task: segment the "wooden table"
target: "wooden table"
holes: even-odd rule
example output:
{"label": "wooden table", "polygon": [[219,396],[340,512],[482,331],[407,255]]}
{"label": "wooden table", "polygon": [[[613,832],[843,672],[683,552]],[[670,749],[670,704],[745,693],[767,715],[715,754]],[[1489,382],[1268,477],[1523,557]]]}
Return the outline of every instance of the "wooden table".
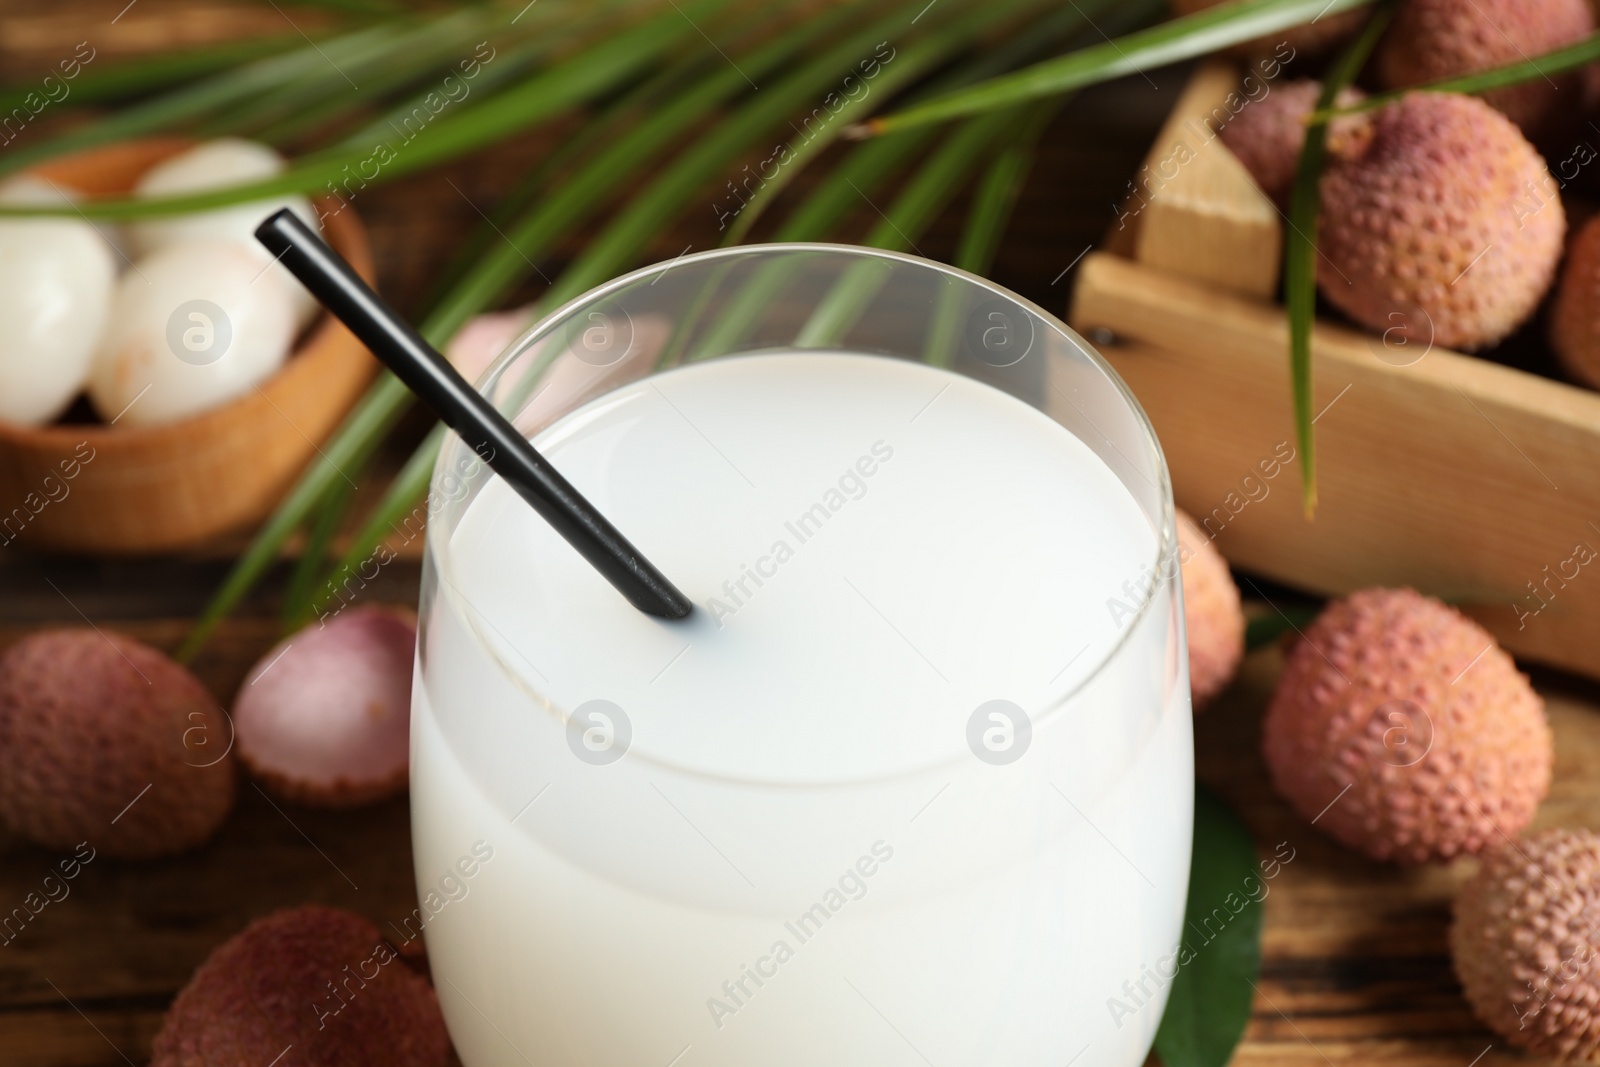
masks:
{"label": "wooden table", "polygon": [[[0,1061],[11,1067],[81,1067],[143,1062],[167,1004],[205,954],[255,916],[277,907],[316,901],[350,908],[383,925],[415,907],[405,799],[340,814],[273,805],[246,783],[233,817],[212,844],[180,859],[134,864],[99,858],[12,943],[0,949]],[[1254,1014],[1237,1064],[1398,1064],[1458,1067],[1525,1061],[1477,1025],[1452,978],[1445,941],[1450,897],[1470,865],[1403,871],[1361,861],[1305,824],[1269,789],[1258,749],[1259,720],[1281,660],[1273,648],[1252,656],[1237,686],[1197,722],[1200,776],[1240,810],[1264,850],[1286,840],[1296,852],[1266,901],[1265,964]],[[994,273],[996,279],[1060,313],[1072,281],[1071,266],[1111,223],[1115,204],[1172,102],[1181,74],[1167,73],[1156,90],[1139,80],[1085,94],[1051,129]],[[94,622],[169,649],[175,647],[242,542],[237,538],[179,558],[127,561],[45,558],[29,554],[25,537],[0,552],[0,647],[37,627]],[[491,202],[542,149],[524,141],[444,172],[415,176],[365,194],[360,209],[372,230],[382,287],[403,308],[417,308],[454,242],[478,222],[474,205]],[[111,52],[149,47],[165,30],[204,35],[217,19],[230,26],[223,5],[141,3],[112,27],[108,21],[125,0],[55,5],[47,15],[18,3],[0,5],[0,62],[13,77],[43,66],[96,25]],[[1540,675],[1558,740],[1555,784],[1539,825],[1600,825],[1600,780],[1588,772],[1600,759],[1600,688],[1559,676]],[[286,568],[281,568],[199,657],[196,672],[220,700],[229,701],[250,666],[277,638],[275,614]],[[57,856],[0,833],[0,910],[8,910],[38,885]],[[371,592],[372,599],[413,604],[419,577],[414,562],[389,566]],[[713,243],[710,212],[665,237],[655,251],[661,259]],[[952,250],[965,205],[958,204],[919,246],[936,258]]]}

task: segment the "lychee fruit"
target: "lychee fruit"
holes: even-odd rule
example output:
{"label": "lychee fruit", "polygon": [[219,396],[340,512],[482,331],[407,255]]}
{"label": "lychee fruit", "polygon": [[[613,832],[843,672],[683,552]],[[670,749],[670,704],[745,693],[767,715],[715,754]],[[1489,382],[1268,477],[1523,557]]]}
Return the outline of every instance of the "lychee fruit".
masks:
{"label": "lychee fruit", "polygon": [[1244,652],[1245,621],[1239,593],[1226,562],[1206,533],[1185,512],[1177,511],[1177,523],[1189,661],[1192,706],[1198,711],[1229,684],[1236,672]]}
{"label": "lychee fruit", "polygon": [[[1315,80],[1297,80],[1271,88],[1266,96],[1246,104],[1219,130],[1223,142],[1245,167],[1262,191],[1281,206],[1286,206],[1306,136],[1308,118],[1313,114],[1323,86]],[[1339,156],[1356,152],[1370,126],[1366,116],[1358,115],[1337,118],[1329,128],[1329,150]],[[1345,88],[1336,97],[1337,107],[1351,107],[1365,98],[1365,94],[1354,88]]]}
{"label": "lychee fruit", "polygon": [[252,669],[233,705],[239,757],[248,771],[273,793],[292,802],[331,808],[359,805],[398,793],[406,787],[409,763],[409,714],[416,631],[416,616],[402,608],[364,607],[344,611],[325,622],[313,623],[277,645]]}
{"label": "lychee fruit", "polygon": [[1575,378],[1594,388],[1600,388],[1600,216],[1594,216],[1582,225],[1569,243],[1566,261],[1549,314],[1549,333],[1551,345],[1565,369]]}
{"label": "lychee fruit", "polygon": [[104,854],[128,859],[180,853],[209,839],[231,811],[235,789],[231,725],[203,685],[187,670],[157,650],[124,635],[85,627],[38,632],[15,643],[0,658],[0,816],[19,834],[43,846],[65,850],[85,841]]}
{"label": "lychee fruit", "polygon": [[[1314,57],[1325,54],[1352,39],[1365,24],[1372,12],[1364,8],[1319,17],[1300,25],[1248,41],[1230,50],[1235,55],[1247,57],[1270,54],[1278,56],[1285,63],[1301,54]],[[1224,0],[1170,0],[1174,14],[1187,15],[1218,5]]]}
{"label": "lychee fruit", "polygon": [[1455,972],[1477,1017],[1507,1041],[1538,1056],[1579,1063],[1600,1063],[1600,864],[1600,835],[1590,830],[1549,829],[1512,842],[1502,842],[1484,854],[1477,874],[1462,888],[1456,900],[1450,942]]}
{"label": "lychee fruit", "polygon": [[[1576,42],[1596,32],[1595,17],[1588,0],[1406,0],[1386,34],[1376,60],[1379,78],[1387,89],[1402,89],[1533,59]],[[1552,79],[1541,77],[1484,93],[1482,98],[1535,137],[1546,130],[1561,111],[1579,107],[1581,88],[1579,77],[1568,75]]]}
{"label": "lychee fruit", "polygon": [[1528,825],[1548,788],[1554,755],[1542,702],[1511,659],[1481,626],[1439,601],[1408,589],[1371,589],[1332,603],[1307,629],[1291,651],[1264,720],[1263,749],[1275,788],[1305,817],[1342,842],[1374,858],[1412,864],[1474,853]]}
{"label": "lychee fruit", "polygon": [[254,922],[210,953],[171,1005],[153,1045],[152,1067],[213,1067],[224,1064],[274,1064],[285,1067],[441,1067],[449,1057],[450,1043],[436,995],[427,980],[413,970],[373,924],[356,914],[330,907],[310,905],[275,912]]}
{"label": "lychee fruit", "polygon": [[1415,93],[1373,114],[1370,141],[1352,158],[1332,161],[1321,182],[1322,220],[1318,261],[1318,283],[1326,299],[1363,326],[1425,346],[1433,344],[1472,351],[1498,343],[1531,315],[1550,286],[1562,249],[1566,218],[1556,187],[1541,157],[1507,118],[1480,100],[1453,94]]}

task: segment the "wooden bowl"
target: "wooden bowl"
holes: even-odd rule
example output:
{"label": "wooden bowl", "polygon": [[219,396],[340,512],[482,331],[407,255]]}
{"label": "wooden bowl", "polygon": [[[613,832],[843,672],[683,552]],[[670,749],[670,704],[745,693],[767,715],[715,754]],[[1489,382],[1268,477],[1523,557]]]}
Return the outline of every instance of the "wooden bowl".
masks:
{"label": "wooden bowl", "polygon": [[[256,389],[222,406],[170,424],[149,427],[67,423],[36,427],[0,426],[0,546],[15,542],[38,549],[113,554],[143,554],[188,547],[264,517],[365,389],[377,367],[373,358],[342,325],[324,313],[303,334],[283,369]],[[54,159],[34,172],[91,195],[126,192],[145,170],[192,144],[189,140],[165,138],[128,142]],[[324,218],[324,236],[370,284],[374,266],[365,230],[348,208]]]}

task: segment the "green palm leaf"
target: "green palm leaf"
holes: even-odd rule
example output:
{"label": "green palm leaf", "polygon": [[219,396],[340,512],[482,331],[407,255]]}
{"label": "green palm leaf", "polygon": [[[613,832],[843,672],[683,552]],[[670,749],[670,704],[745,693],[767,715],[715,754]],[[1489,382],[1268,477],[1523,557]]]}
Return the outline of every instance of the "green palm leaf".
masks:
{"label": "green palm leaf", "polygon": [[969,88],[954,91],[917,106],[871,120],[857,131],[862,137],[1004,108],[1214,52],[1223,48],[1373,2],[1369,0],[1235,0],[1008,74]]}
{"label": "green palm leaf", "polygon": [[698,0],[694,4],[656,16],[577,53],[557,65],[450,117],[430,124],[409,139],[401,133],[383,154],[371,145],[342,145],[305,156],[273,178],[190,194],[153,198],[104,198],[63,206],[0,206],[0,216],[78,213],[88,218],[133,219],[182,214],[293,193],[311,193],[332,188],[353,169],[373,165],[374,177],[364,179],[367,184],[385,181],[465,155],[619,87],[694,31],[692,20],[705,17],[729,0]]}
{"label": "green palm leaf", "polygon": [[382,24],[261,59],[158,96],[84,126],[58,135],[47,142],[9,152],[0,161],[0,177],[62,154],[122,140],[174,130],[188,123],[240,104],[302,78],[321,78],[329,64],[380,42],[398,40],[402,31],[395,25]]}
{"label": "green palm leaf", "polygon": [[[1326,158],[1327,124],[1309,127],[1292,186],[1285,239],[1284,291],[1290,329],[1290,364],[1294,411],[1302,477],[1303,509],[1308,519],[1314,515],[1317,503],[1311,343],[1315,324],[1317,235],[1320,200],[1319,189]],[[1317,108],[1326,110],[1360,70],[1391,17],[1392,2],[1379,10],[1360,36],[1325,75]]]}
{"label": "green palm leaf", "polygon": [[[107,67],[85,67],[70,82],[68,95],[53,106],[79,106],[87,104],[126,101],[152,91],[175,85],[300,47],[305,41],[298,35],[276,35],[157,54],[144,58],[126,60]],[[0,114],[22,105],[27,95],[40,92],[39,83],[29,82],[0,87]]]}

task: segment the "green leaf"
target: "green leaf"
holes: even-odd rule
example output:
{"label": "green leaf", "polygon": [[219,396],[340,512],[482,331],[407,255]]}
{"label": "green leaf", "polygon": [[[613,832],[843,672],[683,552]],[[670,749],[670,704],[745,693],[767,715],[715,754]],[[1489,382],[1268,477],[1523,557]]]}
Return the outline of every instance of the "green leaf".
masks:
{"label": "green leaf", "polygon": [[343,555],[320,588],[308,587],[294,602],[306,619],[318,616],[331,606],[346,582],[393,532],[405,532],[407,537],[414,536],[411,525],[403,522],[408,514],[424,507],[417,502],[425,498],[436,461],[447,431],[446,426],[437,423],[392,480],[383,497],[365,520]]}
{"label": "green leaf", "polygon": [[[335,117],[362,110],[398,89],[425,80],[436,91],[446,73],[455,72],[451,64],[471,56],[475,44],[484,39],[495,25],[482,9],[471,9],[412,25],[394,23],[395,34],[326,63],[322,67],[209,117],[195,129],[198,136],[247,135],[279,144],[300,132],[315,128]],[[473,92],[481,81],[471,84]]]}
{"label": "green leaf", "polygon": [[399,40],[400,30],[394,25],[379,25],[259,60],[158,96],[78,128],[62,133],[45,143],[8,152],[0,160],[0,175],[9,174],[48,159],[81,149],[178,128],[185,123],[215,113],[302,78],[319,77],[331,62],[364,49],[376,42]]}
{"label": "green leaf", "polygon": [[[878,42],[904,27],[907,12],[914,14],[920,7],[914,2],[891,7],[891,13],[838,38],[829,47],[780,80],[762,87],[746,104],[691,145],[588,244],[578,259],[558,278],[541,303],[546,307],[559,305],[625,269],[644,246],[735,159],[801,108],[820,106],[819,101]],[[850,21],[860,24],[860,12],[849,7],[837,10],[857,16]]]}
{"label": "green leaf", "polygon": [[[720,241],[724,246],[740,243],[765,210],[805,167],[842,136],[852,117],[866,108],[872,95],[891,95],[901,86],[915,81],[927,70],[946,60],[956,50],[970,45],[973,34],[1017,11],[1037,6],[1035,0],[1000,2],[992,0],[982,8],[965,14],[938,29],[926,40],[914,41],[897,50],[892,62],[881,65],[876,78],[861,81],[868,91],[848,102],[820,130],[786,145],[790,158],[744,203]],[[1076,7],[1061,11],[1024,30],[1006,46],[990,50],[941,81],[961,83],[984,77],[1005,65],[1016,52],[1039,48],[1088,21],[1106,2],[1089,4],[1091,15]]]}
{"label": "green leaf", "polygon": [[[1299,449],[1304,514],[1308,520],[1314,516],[1317,503],[1311,343],[1315,325],[1317,240],[1320,205],[1320,181],[1326,163],[1328,125],[1309,126],[1292,185],[1285,238],[1284,291],[1290,330],[1290,362],[1293,405]],[[1359,72],[1393,14],[1392,2],[1378,11],[1360,35],[1325,74],[1317,109],[1328,109]]]}
{"label": "green leaf", "polygon": [[1250,834],[1234,813],[1208,789],[1196,785],[1194,838],[1184,931],[1177,961],[1179,966],[1153,1046],[1165,1067],[1223,1067],[1228,1063],[1250,1017],[1261,958],[1263,880]]}
{"label": "green leaf", "polygon": [[1374,2],[1370,0],[1235,0],[1143,30],[950,93],[911,108],[874,119],[858,129],[858,135],[869,136],[1013,106],[1026,101],[1065,92],[1207,54],[1232,45]]}
{"label": "green leaf", "polygon": [[306,156],[272,178],[188,194],[152,198],[120,197],[83,200],[74,205],[0,205],[0,215],[46,215],[76,213],[88,218],[127,219],[169,216],[295,193],[315,193],[349,178],[348,169],[375,162],[375,174],[363,187],[442,163],[486,146],[602,94],[629,80],[694,29],[686,15],[702,17],[729,0],[701,0],[682,12],[674,9],[600,42],[494,96],[456,112],[447,111],[409,138],[397,135],[398,145],[388,142],[388,162],[380,162],[376,146],[339,146]]}
{"label": "green leaf", "polygon": [[220,620],[232,611],[273,563],[281,546],[320,504],[327,500],[337,481],[346,477],[345,471],[359,469],[392,427],[411,399],[409,389],[388,371],[371,388],[267,520],[198,619],[176,655],[182,663],[193,658]]}
{"label": "green leaf", "polygon": [[[126,60],[101,69],[98,63],[83,67],[77,77],[66,81],[69,94],[58,103],[74,106],[103,102],[124,102],[148,92],[177,84],[302,46],[305,40],[296,34],[284,34],[159,53],[143,58]],[[23,104],[24,97],[41,90],[38,82],[26,81],[0,87],[0,114]]]}
{"label": "green leaf", "polygon": [[455,293],[466,275],[482,269],[484,256],[495,246],[506,244],[506,231],[517,225],[517,221],[543,197],[558,195],[564,186],[557,185],[557,178],[570,178],[598,148],[634,140],[647,132],[636,128],[647,119],[658,117],[663,110],[662,100],[676,99],[687,86],[702,79],[712,63],[722,63],[720,55],[678,64],[668,64],[621,96],[535,164],[489,210],[482,224],[465,240],[446,269],[442,271],[425,306],[432,308]]}
{"label": "green leaf", "polygon": [[311,619],[304,607],[312,600],[312,591],[331,543],[345,519],[354,495],[353,486],[341,479],[334,484],[313,519],[301,556],[294,569],[284,599],[282,620],[285,633],[296,631]]}
{"label": "green leaf", "polygon": [[1016,138],[1004,147],[989,166],[978,186],[954,261],[955,266],[981,276],[990,270],[1019,194],[1030,170],[1038,137],[1055,111],[1054,107],[1035,109],[1032,119]]}
{"label": "green leaf", "polygon": [[[882,215],[862,243],[868,246],[894,251],[916,250],[916,240],[976,169],[1008,123],[987,118],[967,120],[933,152]],[[838,345],[872,301],[890,273],[885,263],[868,259],[847,268],[798,333],[793,344],[803,349]]]}
{"label": "green leaf", "polygon": [[[1055,99],[1028,105],[1015,133],[999,151],[978,184],[952,265],[982,277],[987,275],[1031,165],[1037,140],[1063,100]],[[925,345],[924,359],[935,366],[948,367],[954,363],[959,325],[967,309],[966,288],[947,278],[936,300],[935,312]]]}

